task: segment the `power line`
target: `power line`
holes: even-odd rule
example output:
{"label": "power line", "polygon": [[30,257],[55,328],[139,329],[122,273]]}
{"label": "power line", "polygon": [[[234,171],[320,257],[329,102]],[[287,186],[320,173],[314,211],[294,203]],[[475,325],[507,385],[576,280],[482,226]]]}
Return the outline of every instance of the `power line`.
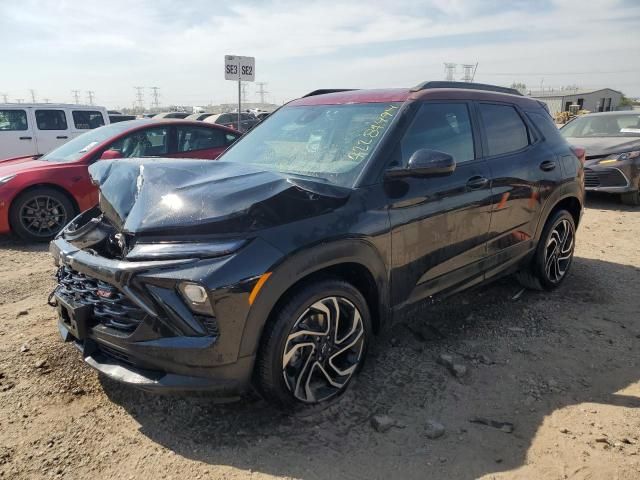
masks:
{"label": "power line", "polygon": [[257,87],[258,85],[258,90],[257,92],[260,96],[260,103],[264,104],[265,102],[265,94],[270,93],[264,89],[267,84],[266,82],[256,82]]}
{"label": "power line", "polygon": [[75,103],[75,104],[79,104],[79,96],[80,90],[73,90],[71,91],[74,97]]}
{"label": "power line", "polygon": [[88,101],[89,105],[94,105],[93,101],[94,97],[94,91],[87,91]]}
{"label": "power line", "polygon": [[152,106],[157,109],[158,107],[159,109],[159,87],[150,87],[152,91],[152,98],[153,96]]}

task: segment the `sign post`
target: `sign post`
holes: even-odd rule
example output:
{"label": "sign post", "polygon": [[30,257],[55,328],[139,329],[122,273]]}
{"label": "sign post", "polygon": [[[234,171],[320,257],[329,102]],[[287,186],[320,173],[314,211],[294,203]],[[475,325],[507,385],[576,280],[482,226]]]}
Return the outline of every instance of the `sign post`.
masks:
{"label": "sign post", "polygon": [[247,81],[251,82],[255,81],[255,57],[249,57],[230,55],[225,55],[225,80],[237,80],[238,84],[238,130],[240,130],[241,121],[242,81]]}

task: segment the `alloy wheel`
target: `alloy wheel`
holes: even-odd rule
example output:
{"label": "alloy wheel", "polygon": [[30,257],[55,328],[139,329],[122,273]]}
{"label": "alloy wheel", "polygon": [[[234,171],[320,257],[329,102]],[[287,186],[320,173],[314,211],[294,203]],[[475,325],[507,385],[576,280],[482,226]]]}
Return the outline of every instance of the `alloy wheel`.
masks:
{"label": "alloy wheel", "polygon": [[286,340],[282,358],[283,375],[287,387],[297,400],[307,403],[317,403],[328,399],[340,393],[344,389],[361,362],[365,341],[365,331],[360,312],[352,302],[343,297],[333,296],[316,301],[302,313],[293,326]]}
{"label": "alloy wheel", "polygon": [[32,198],[23,204],[20,210],[19,217],[22,227],[31,234],[37,237],[49,237],[55,234],[63,228],[67,222],[68,213],[60,201],[53,197],[46,195],[40,195]]}
{"label": "alloy wheel", "polygon": [[569,267],[573,253],[575,233],[573,225],[567,219],[563,219],[555,225],[548,238],[545,250],[545,272],[549,281],[555,284],[559,283],[565,275]]}

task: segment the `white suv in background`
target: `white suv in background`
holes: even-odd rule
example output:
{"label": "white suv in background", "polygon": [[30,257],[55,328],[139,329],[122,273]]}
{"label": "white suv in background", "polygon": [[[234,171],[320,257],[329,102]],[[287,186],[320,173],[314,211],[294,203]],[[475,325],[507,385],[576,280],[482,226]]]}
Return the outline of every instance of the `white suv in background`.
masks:
{"label": "white suv in background", "polygon": [[42,155],[88,130],[110,123],[106,108],[102,107],[62,104],[0,104],[0,160],[17,157],[36,155]]}

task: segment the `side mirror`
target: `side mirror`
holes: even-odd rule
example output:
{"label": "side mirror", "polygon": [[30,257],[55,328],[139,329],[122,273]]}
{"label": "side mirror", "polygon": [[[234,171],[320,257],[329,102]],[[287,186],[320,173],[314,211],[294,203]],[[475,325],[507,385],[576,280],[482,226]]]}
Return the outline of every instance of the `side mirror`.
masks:
{"label": "side mirror", "polygon": [[455,171],[456,163],[453,157],[449,154],[440,151],[428,149],[420,149],[413,153],[409,160],[407,167],[403,168],[388,170],[385,175],[393,178],[409,176],[439,176],[448,175]]}
{"label": "side mirror", "polygon": [[102,160],[108,160],[122,158],[122,155],[120,151],[113,149],[108,149],[110,150],[105,150],[102,154],[100,158]]}

